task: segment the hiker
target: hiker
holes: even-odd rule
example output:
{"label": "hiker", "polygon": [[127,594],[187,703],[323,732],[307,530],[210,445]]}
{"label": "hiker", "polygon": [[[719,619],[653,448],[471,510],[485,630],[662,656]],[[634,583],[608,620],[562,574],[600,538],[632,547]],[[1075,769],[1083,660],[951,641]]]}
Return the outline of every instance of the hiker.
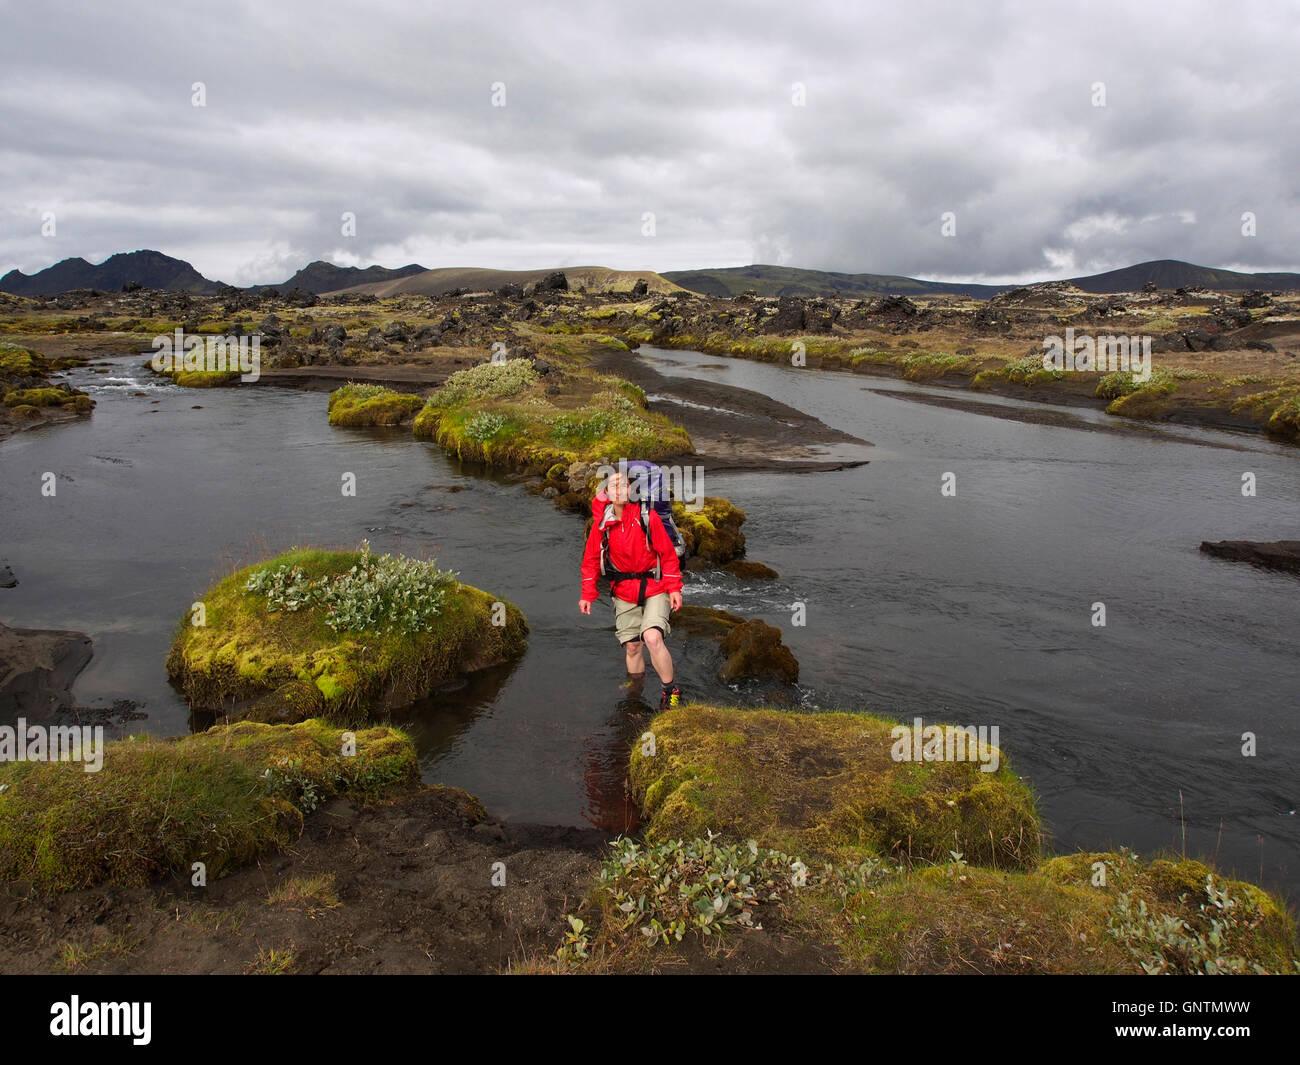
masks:
{"label": "hiker", "polygon": [[616,634],[625,651],[627,672],[632,681],[645,676],[644,646],[662,683],[660,708],[669,708],[680,704],[680,690],[675,682],[673,660],[664,640],[671,630],[669,614],[682,606],[682,578],[674,540],[654,507],[645,502],[646,491],[639,492],[644,503],[631,502],[629,477],[617,471],[609,476],[604,490],[593,499],[593,521],[582,559],[582,594],[578,609],[587,616],[599,594],[597,582],[601,574],[610,579],[615,612]]}

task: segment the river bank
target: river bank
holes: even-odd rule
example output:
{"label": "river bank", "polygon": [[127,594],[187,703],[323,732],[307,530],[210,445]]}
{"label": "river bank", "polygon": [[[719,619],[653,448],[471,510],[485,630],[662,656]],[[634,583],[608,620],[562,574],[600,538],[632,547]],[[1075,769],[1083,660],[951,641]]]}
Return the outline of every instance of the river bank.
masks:
{"label": "river bank", "polygon": [[[1298,967],[1294,921],[1277,898],[1182,855],[1143,860],[1129,849],[1045,856],[1031,791],[987,740],[950,726],[913,728],[861,712],[806,714],[691,705],[649,718],[631,748],[631,789],[646,821],[644,841],[600,832],[496,822],[473,796],[455,788],[410,786],[414,749],[405,735],[385,727],[356,733],[357,758],[340,758],[335,744],[352,736],[315,721],[296,726],[237,725],[178,742],[109,748],[100,785],[69,764],[3,767],[1,843],[10,874],[0,893],[0,964],[7,972],[174,973],[618,972],[1127,973],[1291,972]],[[99,832],[45,859],[29,831],[52,793],[79,792]],[[236,808],[209,809],[231,781],[241,781]],[[135,797],[129,826],[115,813],[124,795]]]}

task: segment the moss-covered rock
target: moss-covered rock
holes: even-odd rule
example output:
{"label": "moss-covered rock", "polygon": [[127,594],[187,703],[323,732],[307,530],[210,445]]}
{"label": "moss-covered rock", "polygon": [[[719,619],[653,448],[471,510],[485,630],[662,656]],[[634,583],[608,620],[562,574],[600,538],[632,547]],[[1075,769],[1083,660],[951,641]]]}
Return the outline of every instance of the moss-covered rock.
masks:
{"label": "moss-covered rock", "polygon": [[411,633],[399,629],[334,631],[324,608],[316,604],[293,612],[281,608],[272,613],[270,600],[246,587],[250,577],[274,570],[297,569],[306,581],[321,582],[344,575],[363,561],[363,553],[302,550],[233,573],[203,594],[205,624],[197,627],[185,618],[167,660],[167,670],[194,706],[269,721],[293,720],[315,712],[349,720],[409,705],[443,682],[517,656],[526,644],[528,626],[518,608],[479,589],[458,583],[444,594],[436,619]]}
{"label": "moss-covered rock", "polygon": [[11,407],[26,405],[37,407],[59,406],[74,400],[74,395],[61,389],[49,387],[43,388],[17,389],[7,393],[4,399],[5,405]]}
{"label": "moss-covered rock", "polygon": [[745,512],[723,497],[704,497],[700,510],[688,509],[679,500],[673,503],[674,520],[685,541],[688,555],[695,556],[716,564],[724,564],[742,557],[745,551],[745,538],[739,527],[746,521]]}
{"label": "moss-covered rock", "polygon": [[688,636],[713,640],[717,643],[721,656],[717,671],[718,678],[728,685],[748,679],[771,679],[783,684],[793,684],[798,678],[799,665],[791,651],[783,644],[781,631],[757,618],[747,619],[723,610],[685,603],[672,617],[673,625]]}
{"label": "moss-covered rock", "polygon": [[722,568],[736,577],[746,580],[765,580],[778,578],[779,574],[772,568],[762,563],[740,560],[734,560],[725,564]]}
{"label": "moss-covered rock", "polygon": [[19,380],[43,374],[46,368],[46,361],[36,352],[11,342],[0,341],[0,380]]}
{"label": "moss-covered rock", "polygon": [[976,761],[896,761],[892,758],[894,721],[859,713],[802,714],[693,705],[658,715],[648,727],[655,736],[655,754],[647,757],[639,744],[632,753],[631,782],[652,840],[701,836],[710,831],[805,855],[850,856],[899,856],[911,860],[946,860],[952,851],[960,851],[968,861],[1014,868],[1034,867],[1040,852],[1040,832],[1033,796],[1002,759],[995,772],[984,772]]}
{"label": "moss-covered rock", "polygon": [[189,873],[194,862],[204,862],[209,879],[263,852],[287,845],[300,832],[303,816],[328,797],[344,792],[367,799],[418,779],[418,762],[412,741],[392,727],[356,731],[353,746],[346,746],[343,732],[320,720],[281,728],[244,721],[173,741],[139,738],[107,743],[99,772],[86,772],[79,762],[15,762],[0,764],[0,881],[24,880],[46,890],[76,890],[103,882],[136,886],[169,874]]}
{"label": "moss-covered rock", "polygon": [[168,374],[175,384],[183,387],[194,388],[209,388],[230,386],[239,382],[241,374],[237,371],[188,371],[182,370]]}
{"label": "moss-covered rock", "polygon": [[745,618],[724,610],[686,603],[671,616],[674,627],[689,635],[713,639],[720,643],[735,627],[744,623]]}
{"label": "moss-covered rock", "polygon": [[399,392],[377,385],[350,383],[331,393],[328,406],[329,424],[341,426],[395,426],[412,419],[425,403],[424,399],[417,395]]}
{"label": "moss-covered rock", "polygon": [[798,680],[799,665],[791,651],[783,643],[781,631],[758,618],[750,618],[730,630],[721,642],[720,649],[725,659],[717,672],[723,683],[732,684],[747,678],[772,678],[782,683],[793,684]]}

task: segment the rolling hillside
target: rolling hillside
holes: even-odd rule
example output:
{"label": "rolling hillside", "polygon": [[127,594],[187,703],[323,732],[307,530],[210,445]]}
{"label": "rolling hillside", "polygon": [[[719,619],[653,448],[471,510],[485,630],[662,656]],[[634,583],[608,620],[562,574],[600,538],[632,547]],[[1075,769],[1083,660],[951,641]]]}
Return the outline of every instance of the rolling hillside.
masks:
{"label": "rolling hillside", "polygon": [[[1019,286],[935,282],[891,275],[838,273],[767,265],[689,271],[667,271],[661,275],[690,290],[707,295],[733,296],[750,289],[764,296],[798,296],[961,295],[983,299]],[[1093,294],[1138,291],[1150,280],[1162,289],[1197,286],[1224,291],[1300,289],[1300,273],[1244,273],[1208,268],[1175,260],[1158,260],[1093,275],[1068,279],[1074,286]]]}
{"label": "rolling hillside", "polygon": [[[482,268],[438,268],[397,280],[353,286],[342,291],[372,294],[381,297],[403,294],[437,296],[456,289],[470,291],[491,291],[508,284],[524,285],[541,280],[555,270],[498,270]],[[572,291],[585,287],[589,292],[630,291],[638,280],[646,280],[649,291],[658,292],[679,291],[679,285],[652,271],[620,271],[598,266],[562,267]]]}

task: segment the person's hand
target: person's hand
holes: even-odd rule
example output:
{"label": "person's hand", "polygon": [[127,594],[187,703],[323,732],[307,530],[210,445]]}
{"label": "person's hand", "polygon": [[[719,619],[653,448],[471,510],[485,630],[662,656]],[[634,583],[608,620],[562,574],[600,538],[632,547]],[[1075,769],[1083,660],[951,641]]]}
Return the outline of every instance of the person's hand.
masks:
{"label": "person's hand", "polygon": [[579,608],[582,614],[587,615],[591,613],[592,600],[581,599],[579,602]]}
{"label": "person's hand", "polygon": [[683,602],[682,592],[678,591],[670,592],[670,610],[675,611],[681,609]]}

